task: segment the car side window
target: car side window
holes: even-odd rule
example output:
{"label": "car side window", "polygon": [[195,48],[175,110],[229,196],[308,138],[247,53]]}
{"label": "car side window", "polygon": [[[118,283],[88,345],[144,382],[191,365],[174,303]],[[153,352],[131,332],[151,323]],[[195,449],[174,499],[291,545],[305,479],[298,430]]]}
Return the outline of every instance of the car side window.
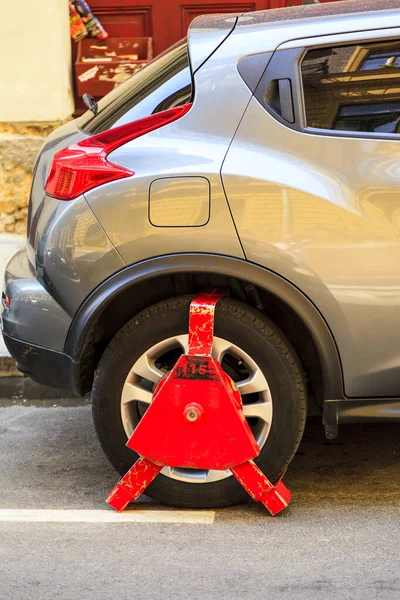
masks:
{"label": "car side window", "polygon": [[400,134],[400,41],[386,41],[346,46],[330,47],[308,50],[302,62],[301,67],[304,95],[307,127],[329,130],[336,130],[352,132],[367,132]]}

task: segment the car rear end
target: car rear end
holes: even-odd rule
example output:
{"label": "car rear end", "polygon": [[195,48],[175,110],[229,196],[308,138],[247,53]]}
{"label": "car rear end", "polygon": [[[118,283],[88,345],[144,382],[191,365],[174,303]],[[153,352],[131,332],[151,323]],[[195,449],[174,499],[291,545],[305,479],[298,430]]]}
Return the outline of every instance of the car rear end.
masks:
{"label": "car rear end", "polygon": [[[175,111],[174,118],[178,119],[188,111],[194,99],[193,72],[199,68],[232,31],[237,18],[221,16],[205,23],[202,19],[190,29],[190,58],[186,38],[159,56],[145,68],[98,102],[97,115],[89,111],[78,119],[67,123],[52,133],[47,139],[36,163],[29,205],[27,240],[26,247],[19,251],[7,264],[2,299],[2,328],[5,342],[19,369],[41,383],[67,388],[78,395],[84,391],[80,365],[71,357],[64,353],[64,346],[71,323],[78,309],[91,292],[103,281],[126,266],[85,197],[88,191],[101,185],[106,186],[124,171],[127,178],[134,174],[114,163],[115,150],[129,139],[145,135],[152,130],[145,119],[150,119],[153,129],[169,123],[163,116]],[[98,179],[99,166],[109,175],[109,179]],[[114,151],[113,162],[107,161],[106,154]],[[97,157],[93,166],[93,149],[96,145]]]}

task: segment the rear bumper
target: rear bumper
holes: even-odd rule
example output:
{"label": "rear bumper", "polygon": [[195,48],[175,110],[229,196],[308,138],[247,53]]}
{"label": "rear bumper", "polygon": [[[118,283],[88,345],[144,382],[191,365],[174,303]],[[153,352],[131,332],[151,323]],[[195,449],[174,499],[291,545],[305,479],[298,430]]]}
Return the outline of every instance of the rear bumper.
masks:
{"label": "rear bumper", "polygon": [[3,291],[9,302],[3,302],[2,319],[2,327],[3,333],[12,338],[26,342],[30,344],[59,352],[63,352],[65,341],[71,321],[70,317],[60,306],[35,277],[30,266],[26,250],[24,247],[14,255],[6,266]]}
{"label": "rear bumper", "polygon": [[31,344],[11,337],[3,332],[3,337],[8,350],[13,358],[15,359],[17,368],[22,372],[38,383],[45,385],[64,389],[73,394],[79,396],[83,395],[79,376],[80,372],[80,363],[75,362],[66,354]]}
{"label": "rear bumper", "polygon": [[13,256],[6,267],[4,285],[3,308],[1,319],[3,337],[8,350],[17,363],[17,368],[38,383],[67,390],[73,395],[83,395],[79,380],[80,364],[63,352],[66,337],[71,320],[67,314],[37,280],[31,270],[26,252],[23,248]]}

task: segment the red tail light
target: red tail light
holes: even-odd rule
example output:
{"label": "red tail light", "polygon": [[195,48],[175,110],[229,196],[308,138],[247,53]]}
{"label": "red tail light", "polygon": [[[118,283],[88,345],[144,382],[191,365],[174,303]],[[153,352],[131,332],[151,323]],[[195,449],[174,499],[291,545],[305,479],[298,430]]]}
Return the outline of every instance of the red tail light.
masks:
{"label": "red tail light", "polygon": [[186,114],[190,108],[192,104],[185,105],[160,112],[150,116],[87,138],[56,153],[53,159],[45,188],[46,194],[61,200],[71,200],[88,191],[102,184],[134,175],[133,171],[109,162],[106,157],[117,148],[130,141],[176,120]]}

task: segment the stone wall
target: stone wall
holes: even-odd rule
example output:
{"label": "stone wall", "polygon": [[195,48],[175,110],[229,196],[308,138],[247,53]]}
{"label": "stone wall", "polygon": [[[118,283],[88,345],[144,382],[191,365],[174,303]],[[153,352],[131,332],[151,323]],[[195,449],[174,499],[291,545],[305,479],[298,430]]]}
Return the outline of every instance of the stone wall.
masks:
{"label": "stone wall", "polygon": [[61,122],[36,123],[0,123],[0,232],[24,234],[26,230],[26,222],[33,167],[46,137],[57,127],[61,124]]}

